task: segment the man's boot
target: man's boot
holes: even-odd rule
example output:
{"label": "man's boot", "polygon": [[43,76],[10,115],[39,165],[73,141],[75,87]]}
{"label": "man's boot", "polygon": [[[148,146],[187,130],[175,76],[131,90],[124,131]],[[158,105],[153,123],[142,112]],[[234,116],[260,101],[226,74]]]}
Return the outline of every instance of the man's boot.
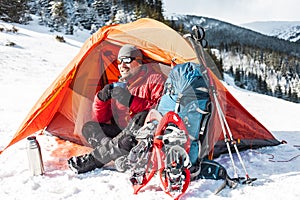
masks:
{"label": "man's boot", "polygon": [[105,164],[122,156],[127,155],[128,155],[130,151],[137,143],[136,138],[135,140],[134,132],[141,128],[144,124],[144,122],[148,113],[148,111],[144,111],[135,115],[130,122],[126,128],[117,136],[112,139],[108,140],[105,142],[102,141],[108,138],[105,138],[100,142],[104,145],[97,146],[91,154],[100,162]]}
{"label": "man's boot", "polygon": [[69,167],[77,173],[84,173],[95,169],[100,168],[111,161],[116,159],[124,155],[128,155],[130,151],[137,143],[133,134],[133,132],[138,130],[143,124],[147,115],[147,111],[145,111],[135,115],[135,116],[130,122],[128,126],[118,135],[112,139],[107,137],[102,139],[99,146],[98,146],[90,153],[85,155],[74,157],[68,160]]}
{"label": "man's boot", "polygon": [[75,156],[71,158],[68,160],[68,164],[70,168],[71,169],[76,173],[78,174],[87,172],[93,170],[97,168],[100,168],[104,166],[104,164],[98,161],[91,153],[79,156]]}

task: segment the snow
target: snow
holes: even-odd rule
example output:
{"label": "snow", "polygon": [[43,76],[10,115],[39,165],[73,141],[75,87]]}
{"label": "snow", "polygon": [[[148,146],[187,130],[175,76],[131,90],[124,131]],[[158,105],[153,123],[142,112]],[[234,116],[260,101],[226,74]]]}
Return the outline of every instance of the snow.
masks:
{"label": "snow", "polygon": [[[254,93],[236,88],[228,76],[226,86],[239,101],[263,124],[273,133],[278,140],[285,140],[288,144],[240,152],[250,176],[258,178],[252,186],[240,185],[235,189],[226,188],[218,195],[213,195],[214,190],[223,182],[210,180],[199,180],[191,183],[183,199],[197,199],[201,198],[220,199],[271,199],[275,200],[284,199],[295,200],[300,198],[300,125],[299,121],[300,105],[275,98]],[[55,40],[54,36],[60,33],[49,33],[46,28],[37,25],[33,21],[28,25],[14,25],[20,30],[16,33],[0,32],[0,139],[0,149],[4,148],[12,138],[22,121],[26,116],[31,108],[44,91],[60,73],[67,64],[75,57],[84,41],[88,38],[88,33],[78,30],[75,36],[64,36],[66,43],[61,43]],[[159,187],[158,177],[154,177],[147,187],[137,195],[133,195],[133,190],[129,182],[127,173],[116,172],[111,165],[104,169],[100,169],[81,175],[76,175],[65,166],[66,160],[55,160],[51,155],[51,150],[57,145],[54,137],[46,136],[37,136],[41,145],[45,169],[45,175],[32,177],[29,173],[25,140],[19,142],[9,148],[0,155],[0,199],[102,199],[142,199],[146,200],[163,199],[171,199]],[[223,155],[215,160],[225,166],[230,175],[233,176],[233,169],[228,155]],[[9,40],[17,45],[12,47],[6,45]],[[234,159],[240,169],[242,168],[235,154]],[[11,24],[0,22],[7,27],[11,27]],[[241,176],[245,175],[243,170],[238,170]],[[55,166],[58,162],[64,164]]]}
{"label": "snow", "polygon": [[278,37],[278,38],[294,42],[298,41],[300,38],[299,34],[300,30],[300,21],[258,21],[256,22],[249,23],[243,24],[241,24],[241,26],[255,31],[266,35]]}

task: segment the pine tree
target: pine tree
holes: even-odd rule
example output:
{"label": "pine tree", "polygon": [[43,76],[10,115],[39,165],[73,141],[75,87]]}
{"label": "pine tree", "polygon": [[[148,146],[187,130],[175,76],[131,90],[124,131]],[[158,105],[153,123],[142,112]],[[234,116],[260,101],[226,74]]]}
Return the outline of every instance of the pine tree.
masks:
{"label": "pine tree", "polygon": [[258,92],[260,92],[261,93],[263,89],[262,86],[262,78],[260,75],[258,78],[257,84],[257,88]]}
{"label": "pine tree", "polygon": [[280,84],[278,83],[275,88],[274,95],[275,97],[282,98],[283,96],[283,94]]}
{"label": "pine tree", "polygon": [[234,66],[230,66],[229,73],[230,76],[234,76],[233,67]]}
{"label": "pine tree", "polygon": [[74,5],[74,13],[72,17],[72,20],[73,24],[77,26],[81,29],[85,29],[90,30],[93,22],[91,10],[87,1],[85,0],[75,0]]}
{"label": "pine tree", "polygon": [[148,16],[149,17],[162,22],[164,21],[162,5],[162,1],[160,0],[152,0],[152,1],[150,0],[148,4],[147,10]]}
{"label": "pine tree", "polygon": [[49,22],[51,28],[56,31],[61,31],[62,27],[64,27],[64,26],[67,21],[67,15],[65,10],[64,3],[62,0],[56,0],[51,2],[50,1],[51,9],[50,13],[51,15],[51,19],[50,24]]}
{"label": "pine tree", "polygon": [[236,68],[235,72],[234,81],[236,85],[240,87],[242,85],[241,82],[241,72],[240,68]]}
{"label": "pine tree", "polygon": [[50,13],[49,4],[51,0],[38,0],[36,6],[37,6],[36,10],[37,8],[37,14],[39,17],[39,23],[40,25],[44,25],[48,26],[50,22]]}
{"label": "pine tree", "polygon": [[291,95],[291,99],[290,99],[292,102],[299,103],[300,100],[298,95],[296,91],[294,90]]}
{"label": "pine tree", "polygon": [[265,77],[263,80],[262,76],[260,76],[258,77],[257,86],[258,92],[263,94],[267,94],[268,92],[267,81],[266,83]]}
{"label": "pine tree", "polygon": [[222,80],[224,79],[223,73],[224,73],[223,65],[222,60],[222,58],[218,59],[216,55],[213,53],[212,52],[210,48],[207,48],[206,51],[210,57],[216,65],[217,68],[215,72],[213,68],[213,70],[219,79]]}
{"label": "pine tree", "polygon": [[1,0],[0,3],[0,19],[7,22],[24,23],[28,22],[29,21],[29,17],[28,12],[29,14],[29,9],[27,5],[27,0]]}
{"label": "pine tree", "polygon": [[64,6],[67,17],[67,20],[65,26],[65,34],[69,35],[73,35],[74,33],[74,24],[72,20],[72,18],[74,11],[74,0],[64,0]]}
{"label": "pine tree", "polygon": [[268,85],[266,81],[266,80],[265,78],[262,82],[262,93],[264,94],[268,94]]}
{"label": "pine tree", "polygon": [[105,25],[106,25],[112,21],[112,6],[112,2],[109,0],[96,0],[92,3],[93,17],[93,24],[97,29]]}

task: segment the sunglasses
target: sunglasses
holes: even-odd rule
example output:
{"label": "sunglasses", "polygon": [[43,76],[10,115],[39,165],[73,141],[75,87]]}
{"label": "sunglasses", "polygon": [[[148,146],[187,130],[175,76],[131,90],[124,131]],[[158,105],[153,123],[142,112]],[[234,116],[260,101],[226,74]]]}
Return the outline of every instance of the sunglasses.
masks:
{"label": "sunglasses", "polygon": [[122,62],[126,64],[130,64],[133,60],[137,60],[140,58],[132,57],[121,57],[123,58],[119,58],[118,57],[117,62],[118,65],[122,63]]}
{"label": "sunglasses", "polygon": [[128,64],[132,63],[132,61],[137,60],[141,60],[144,58],[138,57],[122,57],[117,59],[117,64],[120,65],[123,61],[123,63]]}

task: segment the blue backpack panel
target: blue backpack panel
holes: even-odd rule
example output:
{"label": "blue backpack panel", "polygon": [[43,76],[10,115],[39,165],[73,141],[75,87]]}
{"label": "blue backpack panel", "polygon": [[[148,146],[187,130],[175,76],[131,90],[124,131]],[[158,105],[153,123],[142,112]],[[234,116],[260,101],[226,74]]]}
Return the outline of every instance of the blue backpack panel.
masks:
{"label": "blue backpack panel", "polygon": [[165,83],[164,94],[161,99],[159,104],[157,110],[163,115],[169,111],[176,111],[185,123],[191,140],[191,145],[189,154],[192,164],[196,163],[200,154],[201,145],[200,142],[200,138],[203,133],[202,129],[203,125],[204,117],[209,114],[207,107],[210,100],[207,86],[205,82],[202,74],[200,70],[200,66],[198,64],[187,62],[189,63],[179,64],[177,65],[171,70]]}

